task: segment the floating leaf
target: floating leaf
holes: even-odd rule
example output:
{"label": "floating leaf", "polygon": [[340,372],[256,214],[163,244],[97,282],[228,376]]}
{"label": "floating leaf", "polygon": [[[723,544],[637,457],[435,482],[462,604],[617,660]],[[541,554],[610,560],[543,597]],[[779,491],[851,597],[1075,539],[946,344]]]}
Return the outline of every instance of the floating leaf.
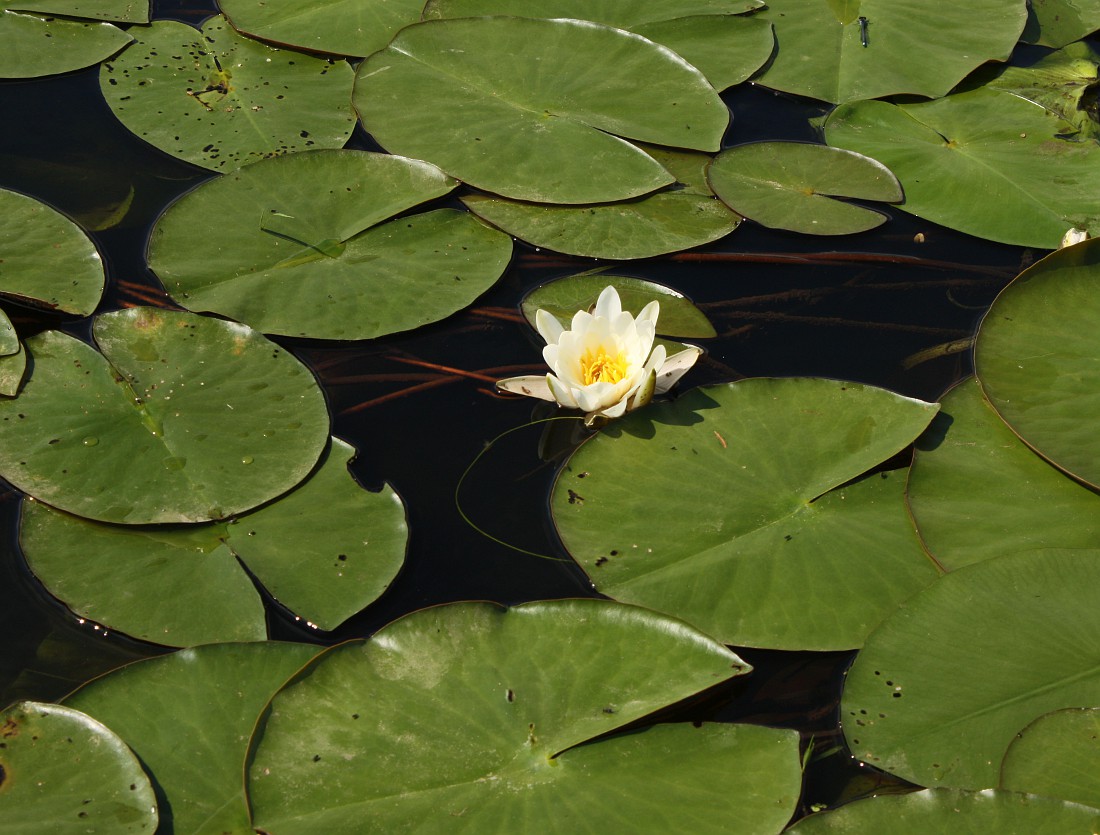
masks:
{"label": "floating leaf", "polygon": [[303,480],[315,464],[328,438],[329,419],[324,399],[311,373],[295,358],[244,325],[184,313],[147,308],[136,308],[99,315],[93,331],[103,353],[59,332],[47,331],[26,341],[35,363],[18,399],[0,401],[0,473],[20,490],[62,509],[98,520],[131,524],[211,520],[242,512],[278,496]]}
{"label": "floating leaf", "polygon": [[390,833],[462,827],[471,831],[495,832],[536,820],[546,832],[575,832],[579,824],[597,831],[727,832],[732,815],[749,831],[779,831],[793,808],[800,781],[794,733],[749,726],[668,724],[621,736],[604,737],[655,710],[746,671],[743,662],[729,650],[685,624],[643,610],[606,601],[574,600],[523,604],[508,610],[486,603],[461,603],[419,611],[386,627],[368,641],[347,643],[323,653],[276,695],[255,736],[247,787],[256,827],[271,832]]}
{"label": "floating leaf", "polygon": [[760,16],[774,24],[779,47],[772,62],[755,82],[779,90],[837,103],[907,93],[931,97],[943,96],[974,68],[989,60],[1005,60],[1011,54],[1026,21],[1026,6],[1023,0],[963,0],[931,9],[923,0],[768,0],[767,9]]}
{"label": "floating leaf", "polygon": [[970,792],[945,789],[928,789],[907,794],[874,796],[848,804],[836,810],[812,815],[800,821],[788,831],[793,835],[888,832],[894,835],[922,835],[935,832],[957,835],[986,835],[991,832],[1036,835],[1090,835],[1100,823],[1097,810],[1045,797],[1038,797],[1003,791]]}
{"label": "floating leaf", "polygon": [[21,347],[14,353],[0,357],[0,395],[13,398],[17,393],[26,369],[26,354]]}
{"label": "floating leaf", "polygon": [[95,246],[78,226],[66,217],[43,203],[19,193],[0,189],[0,252],[4,253],[0,265],[0,293],[22,302],[84,316],[94,312],[103,292],[105,281],[102,260]]}
{"label": "floating leaf", "polygon": [[1097,360],[1100,356],[1100,331],[1095,327],[1100,313],[1100,241],[1090,241],[1058,251],[1025,270],[998,296],[980,325],[975,348],[976,373],[989,400],[1000,415],[1024,441],[1057,466],[1095,485],[1100,485],[1100,438],[1095,430],[1094,417],[1100,407],[1100,377],[1097,373]]}
{"label": "floating leaf", "polygon": [[1100,550],[1051,550],[1008,555],[966,566],[946,575],[902,604],[870,635],[846,677],[840,712],[845,734],[854,756],[920,785],[983,789],[997,784],[1001,760],[1020,729],[1039,716],[1056,709],[1094,704],[1100,683],[1100,672],[1095,663],[1095,647],[1100,644],[1100,615],[1093,592],[1100,582]]}
{"label": "floating leaf", "polygon": [[130,23],[147,23],[150,18],[150,0],[16,0],[16,2],[6,2],[1,6],[40,14]]}
{"label": "floating leaf", "polygon": [[257,716],[273,692],[317,651],[317,647],[289,643],[211,644],[128,665],[88,684],[66,698],[66,705],[83,710],[113,728],[141,758],[166,802],[162,804],[163,830],[178,833],[252,833],[242,789],[241,777],[248,740]]}
{"label": "floating leaf", "polygon": [[404,28],[387,48],[360,64],[354,100],[366,129],[389,151],[428,160],[475,187],[516,199],[555,203],[588,203],[621,200],[645,194],[673,182],[667,170],[642,151],[619,137],[703,151],[716,151],[728,120],[728,109],[699,72],[674,53],[637,35],[585,21],[491,17],[428,21]]}
{"label": "floating leaf", "polygon": [[109,23],[95,23],[53,18],[0,6],[0,78],[29,78],[68,72],[89,66],[113,55],[132,41],[132,36]]}
{"label": "floating leaf", "polygon": [[137,758],[115,733],[91,717],[69,707],[27,701],[12,706],[0,713],[0,805],[3,811],[2,830],[21,835],[82,835],[89,832],[150,833],[158,828],[157,804],[152,788]]}
{"label": "floating leaf", "polygon": [[1022,37],[1024,41],[1054,48],[1061,47],[1088,35],[1100,28],[1100,3],[1096,0],[1032,0],[1028,5],[1028,19]]}
{"label": "floating leaf", "polygon": [[1053,712],[1040,717],[1021,731],[1009,747],[1001,766],[1001,787],[1014,791],[1045,795],[1100,808],[1100,709],[1073,708]]}
{"label": "floating leaf", "polygon": [[508,233],[537,246],[575,255],[618,260],[644,258],[697,246],[717,240],[733,231],[741,219],[715,197],[707,185],[704,170],[712,157],[704,154],[646,147],[647,152],[677,178],[675,186],[630,201],[576,206],[530,203],[476,194],[463,197],[463,203],[472,211]]}
{"label": "floating leaf", "polygon": [[493,15],[531,16],[533,12],[544,18],[571,18],[590,21],[625,29],[686,17],[708,15],[730,15],[759,9],[764,6],[763,0],[653,0],[641,4],[633,0],[542,0],[535,6],[525,0],[428,0],[424,10],[424,19],[471,17]]}
{"label": "floating leaf", "polygon": [[971,379],[952,390],[941,401],[942,409],[918,444],[909,478],[908,501],[922,539],[940,564],[950,569],[1006,554],[1045,548],[1090,548],[1100,541],[1100,497],[1057,470],[1027,447],[1004,423],[982,395],[976,380]]}
{"label": "floating leaf", "polygon": [[[672,403],[654,405],[617,421],[578,449],[559,476],[551,500],[554,521],[566,547],[605,595],[683,617],[726,643],[787,649],[837,649],[857,647],[882,616],[937,575],[919,545],[903,504],[901,479],[882,474],[836,489],[906,446],[930,422],[938,407],[871,387],[812,378],[751,379],[688,392]],[[776,577],[799,577],[795,591]]]}
{"label": "floating leaf", "polygon": [[266,332],[331,339],[367,339],[435,322],[470,304],[496,281],[508,264],[512,248],[511,239],[460,211],[444,209],[382,222],[451,190],[457,183],[430,164],[400,157],[354,151],[317,151],[272,159],[245,167],[201,186],[170,207],[155,227],[150,244],[149,263],[175,298],[190,309],[218,312]]}
{"label": "floating leaf", "polygon": [[228,170],[274,155],[312,149],[340,147],[347,141],[356,122],[348,103],[353,78],[350,66],[288,50],[278,50],[237,34],[221,16],[208,19],[200,30],[179,22],[164,20],[132,32],[138,37],[117,59],[104,63],[99,78],[104,96],[119,120],[135,134],[166,153],[206,168]]}
{"label": "floating leaf", "polygon": [[1007,93],[981,89],[932,101],[901,105],[872,101],[843,105],[831,114],[824,128],[828,144],[857,151],[882,161],[897,176],[905,191],[905,210],[920,217],[983,238],[1017,245],[1056,248],[1067,229],[1073,227],[1100,232],[1100,153],[1093,144],[1059,139],[1057,134],[1074,129],[1038,105]]}
{"label": "floating leaf", "polygon": [[809,143],[785,142],[760,142],[735,146],[720,152],[708,169],[708,178],[715,193],[736,212],[765,226],[809,234],[835,235],[856,233],[877,227],[888,219],[882,213],[836,199],[845,198],[898,202],[903,196],[899,182],[884,165],[861,154]]}

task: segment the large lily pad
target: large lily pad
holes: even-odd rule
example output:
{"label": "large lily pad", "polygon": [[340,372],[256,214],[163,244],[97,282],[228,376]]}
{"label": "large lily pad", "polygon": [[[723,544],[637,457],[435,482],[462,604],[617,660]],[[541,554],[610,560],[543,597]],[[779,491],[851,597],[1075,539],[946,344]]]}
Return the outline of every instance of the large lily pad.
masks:
{"label": "large lily pad", "polygon": [[257,716],[272,693],[318,650],[312,646],[284,643],[207,645],[135,663],[89,683],[65,699],[65,704],[86,712],[112,728],[136,752],[151,774],[160,795],[165,830],[177,833],[251,833],[241,779],[247,743]]}
{"label": "large lily pad", "polygon": [[1064,46],[1096,31],[1100,26],[1100,3],[1095,0],[1033,0],[1028,4],[1029,14],[1027,23],[1021,38],[1027,42],[1055,48]]}
{"label": "large lily pad", "polygon": [[132,36],[108,22],[88,22],[55,18],[2,6],[0,10],[0,78],[28,78],[68,72],[89,66],[113,55],[132,41]]}
{"label": "large lily pad", "polygon": [[1040,717],[1023,729],[1008,749],[1001,766],[1001,786],[1010,790],[1045,795],[1100,808],[1100,708],[1074,708],[1053,712]]}
{"label": "large lily pad", "polygon": [[882,213],[837,199],[844,198],[898,202],[903,196],[900,185],[892,173],[882,164],[861,154],[809,143],[783,142],[759,142],[732,147],[719,154],[709,166],[707,177],[715,193],[736,212],[765,226],[810,234],[834,235],[861,232],[881,225],[887,218]]}
{"label": "large lily pad", "polygon": [[150,0],[13,0],[0,4],[0,8],[10,8],[47,15],[60,15],[68,17],[128,23],[147,23],[150,18]]}
{"label": "large lily pad", "polygon": [[1094,485],[1100,485],[1100,441],[1095,418],[1100,408],[1100,374],[1096,373],[1100,353],[1100,241],[1089,241],[1054,253],[1023,272],[998,296],[980,325],[975,351],[976,372],[988,399],[1004,420],[1034,449],[1060,467]]}
{"label": "large lily pad", "polygon": [[693,16],[730,15],[759,9],[764,5],[763,0],[652,0],[641,4],[633,0],[541,0],[536,6],[525,0],[429,0],[424,8],[424,19],[468,17],[490,15],[538,16],[548,18],[570,18],[586,20],[625,29]]}
{"label": "large lily pad", "polygon": [[739,225],[741,218],[715,197],[706,182],[705,169],[712,158],[706,154],[645,147],[646,151],[677,178],[676,185],[646,196],[627,201],[577,206],[531,203],[475,194],[461,198],[464,204],[481,217],[512,235],[537,246],[579,256],[621,260],[643,258],[678,251],[718,240],[731,232]]}
{"label": "large lily pad", "polygon": [[0,278],[0,293],[21,302],[84,316],[93,312],[101,297],[105,282],[102,260],[95,246],[79,227],[65,216],[38,200],[16,192],[0,189]]}
{"label": "large lily pad", "polygon": [[135,43],[101,68],[100,83],[104,96],[119,120],[136,135],[168,154],[213,170],[228,170],[266,157],[312,149],[341,147],[349,137],[356,121],[348,103],[353,76],[349,64],[273,48],[238,34],[219,16],[208,19],[200,30],[176,21],[158,21],[136,32]]}
{"label": "large lily pad", "polygon": [[1061,139],[1057,135],[1075,129],[1039,105],[1006,92],[980,89],[932,101],[901,105],[873,101],[841,106],[831,114],[824,128],[829,144],[863,153],[881,161],[898,177],[905,191],[904,209],[915,215],[976,236],[1019,245],[1056,248],[1067,229],[1073,227],[1100,232],[1100,152],[1094,144]]}
{"label": "large lily pad", "polygon": [[[583,445],[560,474],[550,500],[555,522],[565,545],[603,594],[682,617],[728,643],[786,649],[839,649],[860,646],[867,632],[899,602],[937,576],[920,546],[904,507],[901,479],[883,474],[837,489],[906,446],[930,422],[938,407],[871,387],[812,378],[756,379],[691,391],[673,403],[655,405],[621,419]],[[796,587],[776,578],[799,578]]]}
{"label": "large lily pad", "polygon": [[908,501],[922,539],[940,564],[949,569],[1008,554],[1043,548],[1093,548],[1100,539],[1100,496],[1069,478],[1033,452],[1011,431],[985,399],[973,378],[952,390],[941,400],[942,410],[918,444],[909,478]]}
{"label": "large lily pad", "polygon": [[153,790],[136,756],[116,734],[90,716],[66,706],[22,701],[0,713],[0,828],[11,835],[79,835],[90,832],[143,833],[150,835],[157,829],[158,813]]}
{"label": "large lily pad", "polygon": [[0,401],[0,473],[19,489],[60,509],[99,520],[131,524],[211,520],[242,512],[280,495],[303,480],[319,458],[328,437],[329,419],[324,399],[311,373],[295,358],[244,325],[177,312],[141,307],[100,315],[93,330],[103,353],[59,332],[47,331],[26,341],[35,363],[18,399]]}
{"label": "large lily pad", "polygon": [[354,101],[367,130],[390,152],[429,160],[454,176],[484,190],[515,199],[554,203],[608,202],[639,196],[673,182],[672,176],[650,156],[619,137],[703,151],[716,151],[728,120],[728,110],[705,78],[676,54],[640,36],[586,21],[486,17],[428,21],[404,28],[387,48],[365,60],[358,70]]}
{"label": "large lily pad", "polygon": [[204,184],[173,205],[159,221],[150,240],[149,263],[172,295],[188,309],[218,312],[268,333],[335,339],[366,339],[440,320],[472,302],[498,279],[511,257],[511,239],[464,213],[449,208],[382,222],[453,189],[457,182],[435,167],[421,161],[374,153],[332,150],[298,154],[263,161]]}
{"label": "large lily pad", "polygon": [[935,98],[944,95],[971,71],[986,61],[1008,59],[1026,22],[1026,4],[1021,0],[963,0],[931,9],[924,0],[770,0],[761,15],[774,24],[779,46],[773,61],[757,79],[757,83],[783,91],[837,103],[907,93]]}
{"label": "large lily pad", "polygon": [[1100,583],[1100,550],[1050,550],[1008,555],[966,566],[947,574],[900,606],[872,633],[846,676],[840,716],[852,752],[864,761],[921,785],[981,789],[997,785],[1001,760],[1019,731],[1035,718],[1056,709],[1096,704],[1100,690],[1100,672],[1095,663],[1095,649],[1100,643],[1100,615],[1093,593]]}
{"label": "large lily pad", "polygon": [[604,831],[725,832],[734,816],[747,831],[779,831],[792,809],[800,781],[794,733],[754,727],[665,725],[625,736],[603,737],[656,710],[745,671],[745,665],[728,649],[679,621],[609,601],[579,600],[524,604],[508,610],[486,603],[462,603],[416,612],[383,629],[368,641],[344,644],[322,654],[276,695],[256,734],[247,780],[254,825],[265,831],[347,833],[463,829],[482,832],[537,828],[549,832],[575,832],[581,826]]}

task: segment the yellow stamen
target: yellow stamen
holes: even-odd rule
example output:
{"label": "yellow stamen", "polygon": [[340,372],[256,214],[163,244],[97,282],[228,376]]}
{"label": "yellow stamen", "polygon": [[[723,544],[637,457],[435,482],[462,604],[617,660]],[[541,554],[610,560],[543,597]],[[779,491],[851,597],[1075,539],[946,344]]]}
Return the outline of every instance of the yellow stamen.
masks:
{"label": "yellow stamen", "polygon": [[581,359],[581,367],[583,384],[588,385],[596,382],[617,383],[626,377],[628,369],[628,364],[624,353],[620,351],[613,357],[608,355],[603,347],[586,352]]}

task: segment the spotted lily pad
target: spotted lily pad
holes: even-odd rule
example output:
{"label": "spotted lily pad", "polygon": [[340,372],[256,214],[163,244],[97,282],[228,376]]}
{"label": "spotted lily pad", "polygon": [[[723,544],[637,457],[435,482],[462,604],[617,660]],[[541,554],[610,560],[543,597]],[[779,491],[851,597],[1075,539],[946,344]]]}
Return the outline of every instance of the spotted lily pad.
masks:
{"label": "spotted lily pad", "polygon": [[1034,43],[1044,46],[1057,48],[1078,40],[1096,31],[1100,26],[1100,3],[1096,0],[1032,0],[1028,5],[1029,15],[1022,39],[1029,43]]}
{"label": "spotted lily pad", "polygon": [[108,22],[91,22],[54,18],[45,13],[25,11],[26,4],[19,4],[14,7],[0,5],[0,78],[29,78],[68,72],[89,66],[113,55],[132,41],[132,36]]}
{"label": "spotted lily pad", "polygon": [[66,17],[109,21],[119,23],[147,23],[150,18],[150,0],[16,0],[12,2],[8,1],[0,6],[47,15],[60,15]]}

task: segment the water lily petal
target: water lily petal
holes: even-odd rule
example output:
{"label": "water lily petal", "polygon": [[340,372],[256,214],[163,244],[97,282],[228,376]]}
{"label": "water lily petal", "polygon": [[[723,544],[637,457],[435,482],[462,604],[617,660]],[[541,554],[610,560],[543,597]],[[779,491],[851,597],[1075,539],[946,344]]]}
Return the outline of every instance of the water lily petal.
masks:
{"label": "water lily petal", "polygon": [[657,345],[653,350],[645,364],[646,373],[659,373],[666,361],[666,349],[664,345]]}
{"label": "water lily petal", "polygon": [[549,388],[552,394],[549,399],[554,400],[560,405],[566,408],[580,408],[576,399],[571,389],[562,383],[558,378],[551,374],[545,376],[545,381]]}
{"label": "water lily petal", "polygon": [[702,354],[703,350],[695,346],[689,346],[688,348],[673,355],[663,362],[657,375],[656,392],[660,394],[669,390],[695,363]]}
{"label": "water lily petal", "polygon": [[630,398],[627,404],[628,411],[640,408],[650,403],[655,393],[657,376],[656,371],[651,371],[647,376],[644,382]]}
{"label": "water lily petal", "polygon": [[497,381],[496,385],[499,390],[534,397],[553,402],[556,398],[548,384],[547,377],[539,376],[518,376]]}
{"label": "water lily petal", "polygon": [[557,343],[561,335],[564,331],[564,328],[555,316],[542,309],[536,310],[536,329],[540,335],[548,345],[553,345]]}
{"label": "water lily petal", "polygon": [[589,385],[572,390],[579,408],[587,412],[592,412],[606,408],[619,400],[625,392],[620,391],[620,384],[615,384],[604,382],[596,382]]}
{"label": "water lily petal", "polygon": [[636,319],[639,323],[646,321],[655,324],[658,318],[659,312],[659,302],[655,300],[648,303],[637,316]]}
{"label": "water lily petal", "polygon": [[609,285],[603,290],[598,298],[595,308],[593,312],[596,317],[603,317],[609,320],[616,318],[622,313],[621,301],[616,289],[613,285]]}

